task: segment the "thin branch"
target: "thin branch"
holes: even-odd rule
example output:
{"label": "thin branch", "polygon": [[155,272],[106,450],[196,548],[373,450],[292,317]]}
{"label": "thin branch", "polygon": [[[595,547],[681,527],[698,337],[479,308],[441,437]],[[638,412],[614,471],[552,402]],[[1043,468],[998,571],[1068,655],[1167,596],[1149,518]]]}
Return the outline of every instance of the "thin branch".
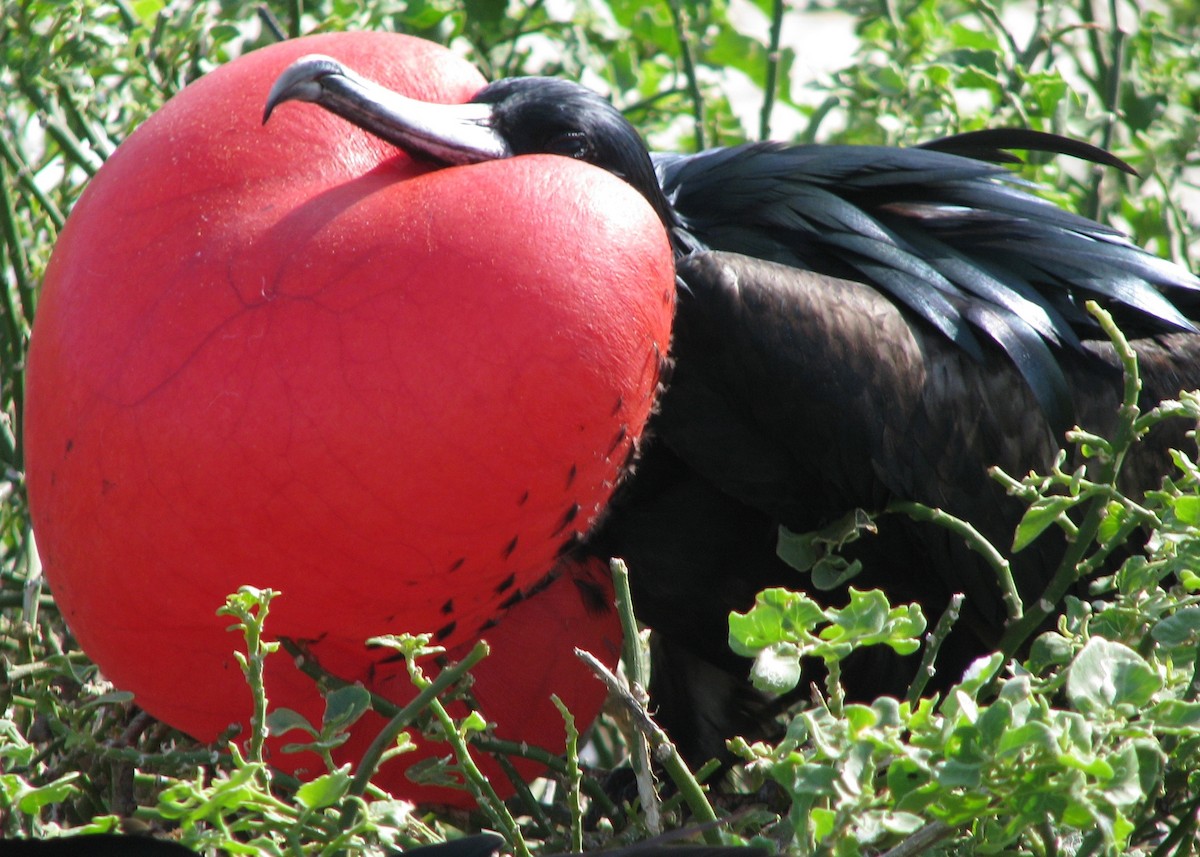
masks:
{"label": "thin branch", "polygon": [[706,149],[705,129],[705,113],[703,97],[701,93],[689,39],[687,35],[687,23],[681,0],[668,0],[671,12],[687,82],[687,88],[692,104],[692,113],[694,121],[695,144],[698,151]]}
{"label": "thin branch", "polygon": [[764,84],[764,99],[760,115],[759,140],[768,140],[770,136],[771,115],[776,95],[780,62],[780,47],[784,8],[784,0],[774,0],[772,7],[772,15],[767,56],[766,74]]}
{"label": "thin branch", "polygon": [[288,32],[290,38],[299,38],[302,33],[303,0],[290,0],[289,4],[289,11]]}
{"label": "thin branch", "polygon": [[56,230],[61,230],[65,222],[65,216],[34,179],[33,172],[25,161],[22,155],[5,134],[0,134],[0,153],[14,171],[17,180],[25,192],[36,200]]}
{"label": "thin branch", "polygon": [[952,596],[948,605],[939,619],[935,627],[926,637],[925,648],[919,669],[906,695],[906,701],[915,705],[920,698],[928,682],[935,673],[935,660],[942,644],[959,618],[964,597],[961,592]]}
{"label": "thin branch", "polygon": [[[685,763],[665,732],[651,719],[644,706],[630,694],[619,679],[602,663],[588,652],[576,648],[575,653],[607,687],[611,696],[628,714],[639,731],[643,734],[650,745],[653,755],[663,766],[683,796],[693,814],[702,822],[715,822],[719,819],[707,798],[702,787]],[[714,828],[704,828],[704,838],[710,845],[721,845],[721,837]]]}
{"label": "thin branch", "polygon": [[937,843],[953,834],[955,830],[940,820],[927,824],[906,838],[898,845],[884,853],[881,857],[914,857],[927,851]]}
{"label": "thin branch", "polygon": [[[622,660],[628,685],[623,694],[630,696],[641,711],[645,713],[647,702],[648,668],[642,646],[642,640],[633,610],[627,567],[621,559],[613,559],[610,564],[613,579],[616,604],[623,634]],[[657,834],[663,831],[659,798],[654,785],[647,740],[643,729],[635,729],[630,741],[631,763],[648,828],[652,833]]]}
{"label": "thin branch", "polygon": [[504,77],[509,77],[516,73],[517,65],[517,43],[521,36],[526,34],[528,24],[535,14],[541,10],[544,5],[545,0],[535,0],[524,8],[519,19],[515,22],[509,34],[501,40],[508,42],[508,49],[507,56],[500,66]]}
{"label": "thin branch", "polygon": [[375,738],[363,755],[348,793],[360,796],[364,794],[371,778],[377,769],[384,753],[394,745],[397,737],[415,718],[420,712],[431,705],[442,692],[462,680],[469,670],[489,654],[489,647],[485,641],[479,641],[463,660],[441,671],[438,676],[423,687],[414,699],[397,712]]}
{"label": "thin branch", "polygon": [[[1107,509],[1107,498],[1099,494],[1092,498],[1074,539],[1070,543],[1053,577],[1038,600],[1027,608],[1023,617],[1006,628],[999,647],[1006,659],[1011,658],[1052,613],[1078,579],[1084,555],[1094,542]],[[1123,400],[1118,410],[1117,424],[1111,444],[1111,453],[1102,460],[1096,483],[1114,484],[1126,454],[1136,437],[1136,423],[1140,412],[1137,404],[1142,385],[1135,353],[1109,314],[1092,300],[1086,306],[1108,335],[1124,370]]]}
{"label": "thin branch", "polygon": [[1023,605],[1013,577],[1010,563],[973,525],[944,511],[911,501],[894,501],[884,511],[903,514],[916,521],[927,522],[940,526],[962,537],[968,547],[981,555],[995,573],[1010,621],[1019,620],[1022,614]]}
{"label": "thin branch", "polygon": [[278,42],[286,41],[287,35],[278,19],[268,5],[261,3],[256,10],[259,18],[265,28],[273,37]]}
{"label": "thin branch", "polygon": [[566,705],[557,695],[552,695],[552,701],[559,711],[564,720],[564,725],[567,735],[566,755],[567,763],[567,801],[570,812],[570,840],[572,853],[581,853],[583,849],[583,810],[580,794],[582,775],[578,762],[579,734],[574,717]]}

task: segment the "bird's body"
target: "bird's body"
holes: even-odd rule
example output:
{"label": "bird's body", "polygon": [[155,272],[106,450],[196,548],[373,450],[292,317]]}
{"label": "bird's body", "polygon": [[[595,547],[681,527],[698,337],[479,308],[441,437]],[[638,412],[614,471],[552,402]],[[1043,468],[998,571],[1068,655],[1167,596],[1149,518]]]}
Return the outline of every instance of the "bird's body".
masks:
{"label": "bird's body", "polygon": [[[699,755],[715,748],[734,729],[745,728],[745,664],[726,650],[726,617],[766,585],[806,585],[774,553],[778,526],[801,532],[827,525],[858,508],[877,513],[895,501],[917,501],[969,520],[990,540],[1005,548],[1024,507],[987,476],[993,464],[1015,474],[1050,465],[1065,429],[1076,422],[1101,434],[1112,426],[1121,391],[1119,364],[1082,304],[1092,298],[1111,308],[1142,354],[1148,403],[1200,385],[1200,336],[1193,325],[1200,283],[1193,275],[1132,245],[1119,233],[1033,197],[1008,170],[990,162],[1003,147],[1047,148],[1112,164],[1112,156],[1064,139],[1018,131],[947,139],[924,149],[755,145],[657,159],[657,175],[637,133],[604,100],[573,84],[524,78],[490,85],[469,104],[473,134],[483,127],[500,139],[484,147],[447,136],[424,148],[400,132],[383,134],[416,156],[451,164],[546,151],[585,160],[625,178],[651,202],[675,240],[679,288],[670,356],[674,365],[639,465],[581,550],[628,560],[637,610],[664,643],[667,658],[656,674],[659,714],[686,748]],[[853,545],[865,568],[854,586],[881,586],[895,602],[918,601],[935,617],[954,592],[965,592],[968,606],[941,663],[945,677],[996,644],[1004,628],[1004,606],[992,572],[959,539],[936,527],[885,515],[878,533]],[[311,100],[340,112],[322,96],[322,88],[344,85],[336,64],[324,58],[319,66],[293,66],[276,83],[267,110],[288,99]],[[1050,540],[1015,557],[1014,574],[1023,599],[1037,599],[1063,548]],[[1183,426],[1146,445],[1125,471],[1132,487],[1145,489],[1166,469],[1166,448],[1185,442]],[[866,692],[901,692],[911,674],[888,662],[845,677]]]}
{"label": "bird's body", "polygon": [[[986,348],[984,360],[974,359],[873,289],[727,253],[702,253],[680,262],[682,289],[675,338],[676,370],[653,423],[658,443],[649,445],[637,472],[589,543],[596,552],[626,558],[639,617],[655,630],[655,680],[660,716],[680,743],[702,755],[721,747],[721,737],[755,727],[758,707],[743,685],[748,663],[727,650],[728,612],[748,610],[757,592],[769,586],[810,587],[809,581],[776,556],[778,525],[803,533],[823,527],[858,508],[876,513],[895,501],[915,500],[971,522],[1000,549],[1007,549],[1025,506],[987,475],[992,464],[1016,475],[1049,468],[1060,445],[1028,385],[998,349]],[[843,550],[864,565],[850,586],[884,589],[894,604],[917,602],[933,622],[957,592],[967,595],[960,621],[941,654],[938,683],[955,681],[972,659],[998,646],[1006,616],[997,579],[985,561],[952,532],[896,513],[875,518],[876,530]],[[1108,342],[1090,341],[1059,356],[1081,425],[1110,436],[1119,405],[1120,367]],[[1147,406],[1200,384],[1200,344],[1192,333],[1137,339],[1146,385],[1142,401]],[[903,695],[915,673],[916,658],[901,666],[891,651],[879,646],[842,673],[852,696]],[[1188,425],[1178,421],[1166,424],[1125,463],[1126,487],[1135,492],[1150,486],[1170,467],[1165,450],[1186,446]],[[1014,576],[1026,604],[1038,597],[1062,556],[1063,541],[1048,537],[1012,557]],[[845,601],[844,587],[815,596],[839,607]],[[787,293],[787,315],[774,300]]]}

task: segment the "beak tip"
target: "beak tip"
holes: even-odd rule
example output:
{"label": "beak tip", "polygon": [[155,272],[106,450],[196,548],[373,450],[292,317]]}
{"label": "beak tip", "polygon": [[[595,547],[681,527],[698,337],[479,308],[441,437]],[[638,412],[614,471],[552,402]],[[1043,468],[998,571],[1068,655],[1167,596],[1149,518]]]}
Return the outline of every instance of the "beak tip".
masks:
{"label": "beak tip", "polygon": [[318,54],[310,54],[297,59],[281,72],[272,85],[266,103],[263,116],[263,124],[267,122],[276,107],[283,102],[294,100],[315,102],[319,100],[323,92],[325,79],[334,76],[347,76],[348,72],[342,64],[330,57]]}

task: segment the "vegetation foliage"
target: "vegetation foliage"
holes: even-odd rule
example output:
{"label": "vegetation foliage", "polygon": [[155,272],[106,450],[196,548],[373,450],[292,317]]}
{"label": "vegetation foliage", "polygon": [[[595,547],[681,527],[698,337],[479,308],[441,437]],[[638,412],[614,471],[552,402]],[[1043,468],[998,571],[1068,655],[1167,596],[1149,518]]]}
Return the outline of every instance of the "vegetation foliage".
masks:
{"label": "vegetation foliage", "polygon": [[[890,605],[882,592],[854,592],[845,608],[826,611],[801,594],[773,589],[731,623],[731,645],[756,658],[755,681],[778,693],[802,680],[801,662],[822,660],[828,677],[811,702],[792,714],[780,743],[734,743],[744,766],[723,796],[706,795],[651,729],[648,740],[675,783],[661,806],[643,775],[639,800],[619,807],[575,757],[550,762],[559,788],[500,803],[473,771],[470,754],[500,750],[480,716],[453,723],[436,697],[470,692],[458,681],[471,663],[443,672],[418,706],[395,712],[391,732],[360,771],[335,768],[308,784],[289,781],[264,765],[260,741],[205,748],[151,720],[98,674],[64,628],[36,561],[22,480],[23,359],[42,275],[56,236],[87,179],[132,129],[186,83],[247,50],[286,36],[341,29],[394,29],[448,44],[494,77],[533,73],[572,76],[608,92],[656,146],[689,149],[787,133],[799,141],[905,144],[974,128],[1019,125],[1068,134],[1105,146],[1138,168],[1139,178],[1060,162],[1034,163],[1027,173],[1060,202],[1130,232],[1138,243],[1188,264],[1200,257],[1200,236],[1180,200],[1196,189],[1200,129],[1200,11],[1190,2],[860,0],[840,5],[859,47],[840,67],[813,80],[797,79],[799,28],[830,11],[817,3],[758,0],[608,0],[332,0],[165,2],[161,0],[9,0],[0,22],[0,89],[6,93],[0,137],[0,235],[4,258],[0,308],[0,667],[0,836],[127,828],[168,832],[190,846],[244,854],[358,854],[434,840],[483,825],[504,832],[516,854],[641,839],[661,827],[731,815],[708,839],[760,839],[795,853],[1197,854],[1200,761],[1200,463],[1179,451],[1172,476],[1146,497],[1126,497],[1116,486],[1123,454],[1156,420],[1200,418],[1200,399],[1189,395],[1147,414],[1136,410],[1137,361],[1126,359],[1127,393],[1117,437],[1072,436],[1093,470],[996,476],[1030,504],[1012,545],[995,546],[997,586],[1005,586],[1003,556],[1057,526],[1077,545],[1047,591],[1058,624],[1023,648],[1046,612],[1042,604],[1009,603],[1012,633],[948,693],[849,704],[840,692],[838,665],[857,646],[934,651],[954,616],[925,617],[915,605]],[[370,785],[371,764],[403,747],[403,727],[423,723],[459,737],[460,758],[429,776],[457,776],[480,797],[480,813],[455,819],[418,815]],[[227,611],[245,639],[244,669],[258,703],[255,728],[285,730],[326,751],[373,700],[325,675],[329,707],[320,725],[271,708],[261,689],[261,659],[287,656],[269,639],[271,593],[246,590],[231,596]],[[848,569],[810,556],[814,542],[785,533],[783,549],[818,576]],[[594,738],[594,760],[602,768],[625,757],[620,733],[609,723]],[[393,640],[420,688],[427,639]],[[1089,599],[1057,597],[1082,575],[1090,580]],[[634,682],[645,682],[634,646],[625,661]],[[816,534],[822,545],[859,535],[867,520],[841,535]],[[634,768],[646,767],[639,737],[631,743]],[[1124,550],[1131,556],[1114,569],[1104,561]]]}

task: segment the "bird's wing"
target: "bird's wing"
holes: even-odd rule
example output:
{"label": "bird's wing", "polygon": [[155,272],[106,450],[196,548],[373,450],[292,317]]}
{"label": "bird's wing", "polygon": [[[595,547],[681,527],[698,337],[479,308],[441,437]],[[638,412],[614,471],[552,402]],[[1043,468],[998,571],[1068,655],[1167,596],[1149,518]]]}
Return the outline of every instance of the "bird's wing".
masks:
{"label": "bird's wing", "polygon": [[[682,284],[673,349],[677,365],[656,421],[657,435],[685,464],[728,495],[799,532],[816,529],[856,508],[878,511],[894,500],[918,501],[966,519],[1003,550],[1009,547],[1022,507],[986,475],[991,464],[1017,475],[1050,465],[1060,439],[1037,407],[1033,393],[999,347],[986,346],[981,359],[973,358],[871,287],[733,253],[696,253],[678,264]],[[940,570],[943,594],[966,590],[979,619],[997,629],[1004,616],[1000,593],[989,571],[949,534],[942,545],[925,530],[909,563]],[[1090,430],[1110,430],[1120,391],[1119,368],[1108,344],[1089,342],[1062,357],[1062,368],[1075,405]],[[1152,395],[1165,396],[1200,384],[1200,336],[1180,334],[1137,342],[1154,374]],[[1025,597],[1035,597],[1058,555],[1018,554],[1014,573]],[[881,567],[904,570],[906,560],[890,554]]]}
{"label": "bird's wing", "polygon": [[1012,150],[1036,151],[1064,155],[1102,165],[1109,166],[1131,175],[1138,175],[1131,165],[1107,151],[1082,141],[1052,133],[1020,128],[997,128],[964,132],[921,143],[917,148],[946,152],[969,158],[995,163],[1018,164],[1024,162]]}
{"label": "bird's wing", "polygon": [[851,508],[879,509],[896,496],[937,505],[963,505],[953,494],[969,497],[986,486],[986,466],[1027,460],[1031,451],[1053,452],[1053,435],[1018,375],[990,347],[975,359],[914,320],[914,311],[896,305],[870,286],[737,254],[712,252],[695,254],[679,262],[681,288],[673,350],[676,368],[656,422],[657,433],[691,467],[735,497],[795,529],[820,525]]}
{"label": "bird's wing", "polygon": [[1200,281],[1185,270],[1135,247],[1117,231],[1063,210],[1029,193],[1020,179],[1001,166],[952,153],[1013,143],[1011,136],[942,141],[947,151],[859,146],[793,146],[750,144],[688,156],[658,157],[657,166],[662,187],[680,215],[689,247],[732,251],[870,285],[909,309],[977,360],[983,353],[981,342],[994,341],[1008,355],[1057,429],[1072,423],[1067,389],[1052,346],[1078,347],[1080,338],[1095,331],[1081,304],[1093,298],[1115,310],[1121,323],[1138,332],[1195,330],[1185,312],[1200,309]]}

